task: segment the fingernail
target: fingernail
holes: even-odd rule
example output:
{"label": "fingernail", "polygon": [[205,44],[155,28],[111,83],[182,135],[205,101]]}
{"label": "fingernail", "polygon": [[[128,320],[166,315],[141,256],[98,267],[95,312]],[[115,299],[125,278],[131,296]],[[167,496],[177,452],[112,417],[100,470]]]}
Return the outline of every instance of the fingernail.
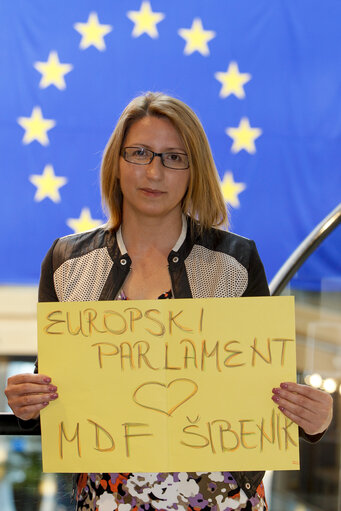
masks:
{"label": "fingernail", "polygon": [[57,398],[58,396],[58,394],[56,393],[54,393],[50,395],[50,399],[53,400]]}
{"label": "fingernail", "polygon": [[51,384],[48,388],[49,391],[54,392],[57,390],[57,387],[52,385]]}
{"label": "fingernail", "polygon": [[272,391],[274,394],[279,394],[280,393],[280,389],[278,388],[273,388]]}
{"label": "fingernail", "polygon": [[275,395],[273,397],[272,395],[272,400],[275,402],[279,402],[279,397]]}
{"label": "fingernail", "polygon": [[46,383],[50,383],[51,382],[51,378],[47,377],[46,377],[42,380]]}
{"label": "fingernail", "polygon": [[279,410],[283,412],[285,409],[281,406],[277,407],[279,408]]}
{"label": "fingernail", "polygon": [[284,389],[288,389],[288,384],[286,383],[282,383],[281,382],[280,387]]}
{"label": "fingernail", "polygon": [[43,404],[42,402],[42,406],[44,406],[44,407],[48,405],[49,403],[48,402],[44,402]]}

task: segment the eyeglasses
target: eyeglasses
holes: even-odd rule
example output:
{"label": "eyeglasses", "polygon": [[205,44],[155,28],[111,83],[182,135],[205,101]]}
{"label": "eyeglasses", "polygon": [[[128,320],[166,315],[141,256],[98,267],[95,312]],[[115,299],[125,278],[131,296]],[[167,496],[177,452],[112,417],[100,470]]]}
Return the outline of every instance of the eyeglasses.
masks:
{"label": "eyeglasses", "polygon": [[176,170],[184,170],[189,168],[189,162],[188,157],[185,153],[169,152],[157,153],[143,147],[126,147],[122,149],[122,155],[125,160],[130,163],[141,165],[146,165],[150,164],[153,160],[155,156],[160,157],[163,165],[168,168]]}

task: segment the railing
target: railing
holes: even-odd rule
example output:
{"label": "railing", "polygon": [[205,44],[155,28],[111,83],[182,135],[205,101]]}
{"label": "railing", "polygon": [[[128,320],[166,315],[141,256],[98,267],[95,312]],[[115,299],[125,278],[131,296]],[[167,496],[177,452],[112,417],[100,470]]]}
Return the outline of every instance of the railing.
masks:
{"label": "railing", "polygon": [[0,435],[41,435],[40,426],[33,429],[22,428],[19,424],[18,418],[12,413],[1,412],[0,415]]}
{"label": "railing", "polygon": [[304,240],[286,261],[274,277],[269,285],[271,295],[275,296],[280,294],[287,284],[306,260],[312,253],[323,241],[341,222],[341,202],[333,211],[320,222],[317,226]]}
{"label": "railing", "polygon": [[[293,253],[286,262],[280,269],[272,280],[269,286],[271,295],[275,296],[280,294],[290,280],[295,274],[299,268],[311,254],[322,242],[341,222],[341,203],[327,216],[321,222],[306,238]],[[40,427],[32,429],[22,428],[19,424],[18,419],[11,413],[0,413],[0,435],[41,435]]]}

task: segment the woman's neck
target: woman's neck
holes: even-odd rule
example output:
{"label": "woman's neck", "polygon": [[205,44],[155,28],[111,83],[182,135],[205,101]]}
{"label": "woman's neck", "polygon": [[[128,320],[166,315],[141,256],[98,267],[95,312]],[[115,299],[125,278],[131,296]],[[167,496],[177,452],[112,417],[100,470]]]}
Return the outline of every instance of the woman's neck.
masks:
{"label": "woman's neck", "polygon": [[135,254],[142,256],[151,250],[155,250],[167,257],[173,247],[181,234],[182,226],[182,215],[181,214],[171,218],[169,216],[163,219],[150,217],[148,218],[138,219],[130,216],[126,219],[123,214],[123,219],[121,227],[123,240],[127,250],[131,257]]}

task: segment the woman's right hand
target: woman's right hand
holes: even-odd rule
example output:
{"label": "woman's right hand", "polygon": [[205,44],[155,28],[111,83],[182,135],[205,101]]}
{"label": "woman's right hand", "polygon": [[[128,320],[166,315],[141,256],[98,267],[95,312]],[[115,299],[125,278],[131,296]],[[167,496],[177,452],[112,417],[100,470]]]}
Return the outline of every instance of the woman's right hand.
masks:
{"label": "woman's right hand", "polygon": [[51,383],[51,378],[45,375],[39,374],[29,374],[20,374],[13,376],[8,379],[5,391],[8,401],[9,406],[17,417],[24,420],[34,419],[39,418],[40,410],[46,407],[50,401],[58,398],[57,387]]}

